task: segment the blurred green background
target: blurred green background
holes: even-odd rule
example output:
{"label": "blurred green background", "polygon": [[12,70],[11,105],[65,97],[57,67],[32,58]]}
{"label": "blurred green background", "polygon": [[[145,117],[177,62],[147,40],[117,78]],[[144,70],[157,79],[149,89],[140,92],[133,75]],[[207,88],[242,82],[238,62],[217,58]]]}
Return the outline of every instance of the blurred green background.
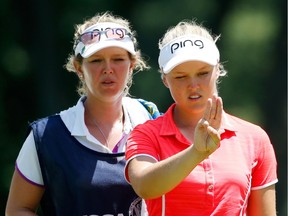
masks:
{"label": "blurred green background", "polygon": [[75,24],[82,23],[83,19],[92,16],[96,13],[109,10],[130,20],[134,29],[137,33],[140,48],[152,69],[135,74],[131,94],[155,102],[161,111],[165,111],[172,102],[169,92],[162,83],[159,75],[157,62],[158,54],[157,44],[167,28],[184,19],[195,19],[211,29],[216,34],[221,34],[221,39],[217,42],[221,55],[221,60],[228,71],[228,76],[223,78],[220,87],[220,94],[224,101],[225,110],[231,114],[236,115],[259,125],[267,131],[274,146],[278,162],[277,205],[278,215],[287,216],[287,35],[287,2],[283,0],[203,0],[199,1],[191,0],[160,0],[156,1],[148,0],[84,0],[80,1],[72,0],[1,0],[0,7],[1,24],[0,57],[0,68],[1,72],[0,87],[0,137],[0,215],[4,215],[4,211],[15,161],[26,135],[27,123],[41,117],[55,113],[74,105],[78,99],[76,91],[77,79],[75,75],[64,70],[63,66],[68,55],[72,50],[72,42]]}

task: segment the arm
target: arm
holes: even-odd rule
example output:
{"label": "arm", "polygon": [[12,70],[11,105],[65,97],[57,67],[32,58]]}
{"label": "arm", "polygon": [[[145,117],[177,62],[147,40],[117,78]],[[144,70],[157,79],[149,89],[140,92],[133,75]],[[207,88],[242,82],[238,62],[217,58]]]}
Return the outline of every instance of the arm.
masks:
{"label": "arm", "polygon": [[131,184],[136,193],[141,197],[145,199],[149,199],[158,197],[168,192],[178,185],[197,165],[199,163],[206,158],[209,154],[200,154],[191,145],[189,148],[162,161],[158,162],[151,158],[146,156],[140,156],[132,159],[128,165],[128,173]]}
{"label": "arm", "polygon": [[249,198],[247,210],[247,215],[250,216],[276,216],[276,204],[275,185],[274,185],[269,186],[269,187],[258,190],[252,190]]}
{"label": "arm", "polygon": [[220,135],[217,130],[220,126],[223,108],[222,107],[222,102],[221,98],[212,97],[214,99],[208,101],[206,110],[203,119],[200,120],[197,125],[194,133],[195,135],[194,144],[182,151],[162,161],[158,162],[151,158],[146,156],[140,156],[131,160],[127,166],[129,179],[136,193],[141,197],[147,199],[158,197],[168,192],[174,188],[202,161],[217,149],[220,139]]}
{"label": "arm", "polygon": [[15,215],[20,216],[29,216],[36,215],[36,211],[39,204],[42,196],[44,192],[44,188],[39,186],[34,185],[30,183],[21,176],[17,170],[15,170],[12,179],[10,190],[6,207],[6,216],[11,216]]}

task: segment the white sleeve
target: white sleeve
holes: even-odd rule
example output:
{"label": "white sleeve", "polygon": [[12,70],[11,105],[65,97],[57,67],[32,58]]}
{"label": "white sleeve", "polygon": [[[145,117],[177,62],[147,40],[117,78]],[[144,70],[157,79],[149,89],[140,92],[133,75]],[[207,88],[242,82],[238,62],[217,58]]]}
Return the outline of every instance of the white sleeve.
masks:
{"label": "white sleeve", "polygon": [[33,133],[32,129],[29,135],[26,139],[20,151],[16,161],[16,165],[18,169],[18,170],[21,174],[25,178],[35,184],[42,185],[44,185],[40,166],[36,149]]}

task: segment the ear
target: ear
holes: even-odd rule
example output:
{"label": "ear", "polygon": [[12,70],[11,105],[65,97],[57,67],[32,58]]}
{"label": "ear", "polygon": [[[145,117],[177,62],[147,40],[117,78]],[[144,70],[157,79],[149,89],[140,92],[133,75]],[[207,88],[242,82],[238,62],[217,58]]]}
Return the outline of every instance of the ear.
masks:
{"label": "ear", "polygon": [[163,74],[162,75],[162,81],[164,85],[168,88],[169,88],[169,85],[168,85],[166,76]]}
{"label": "ear", "polygon": [[73,64],[75,69],[76,69],[76,72],[79,78],[82,79],[83,77],[83,73],[81,64],[77,61],[74,60]]}
{"label": "ear", "polygon": [[129,72],[132,73],[133,73],[133,71],[135,67],[135,61],[131,61],[130,67],[129,68]]}

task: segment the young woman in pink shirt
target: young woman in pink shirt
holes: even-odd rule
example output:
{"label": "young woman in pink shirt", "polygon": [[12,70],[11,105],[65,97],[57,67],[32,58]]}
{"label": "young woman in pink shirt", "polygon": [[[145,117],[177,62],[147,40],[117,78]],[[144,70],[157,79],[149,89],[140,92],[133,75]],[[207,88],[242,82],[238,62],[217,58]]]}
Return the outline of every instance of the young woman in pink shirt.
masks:
{"label": "young woman in pink shirt", "polygon": [[258,126],[226,113],[223,109],[222,100],[218,95],[217,86],[220,77],[226,74],[220,61],[220,55],[216,43],[218,37],[213,37],[207,29],[194,22],[185,21],[169,29],[159,43],[160,52],[159,59],[160,71],[164,85],[168,88],[175,102],[164,115],[140,125],[135,128],[130,136],[126,153],[127,164],[125,168],[125,174],[127,179],[132,185],[137,194],[145,199],[149,216],[192,216],[210,215],[229,216],[249,215],[258,216],[271,216],[276,215],[275,200],[275,184],[277,180],[276,168],[277,164],[273,147],[265,131]]}

